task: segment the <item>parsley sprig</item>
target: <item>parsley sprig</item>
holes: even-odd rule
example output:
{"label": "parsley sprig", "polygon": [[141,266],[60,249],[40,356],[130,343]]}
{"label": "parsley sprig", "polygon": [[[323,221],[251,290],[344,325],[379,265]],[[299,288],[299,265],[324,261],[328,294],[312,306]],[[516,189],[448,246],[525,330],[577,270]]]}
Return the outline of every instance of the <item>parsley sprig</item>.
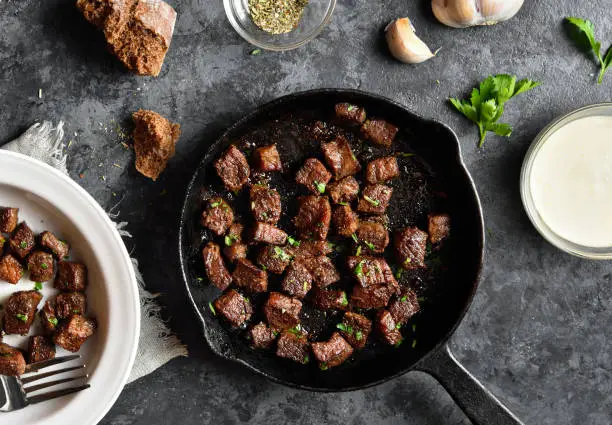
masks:
{"label": "parsley sprig", "polygon": [[598,79],[598,84],[601,84],[604,76],[608,68],[612,67],[612,46],[609,47],[605,56],[602,56],[601,46],[601,42],[595,40],[594,29],[594,24],[590,21],[575,17],[569,17],[565,20],[571,25],[569,33],[571,37],[579,46],[588,51],[592,51],[598,60],[600,65],[600,71]]}

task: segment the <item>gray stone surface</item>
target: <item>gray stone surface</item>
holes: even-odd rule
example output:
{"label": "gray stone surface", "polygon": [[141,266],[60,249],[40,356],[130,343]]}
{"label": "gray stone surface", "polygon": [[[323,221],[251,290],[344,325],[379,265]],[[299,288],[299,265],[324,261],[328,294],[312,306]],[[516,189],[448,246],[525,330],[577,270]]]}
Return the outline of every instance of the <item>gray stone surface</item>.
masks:
{"label": "gray stone surface", "polygon": [[[172,0],[179,14],[173,43],[159,79],[130,76],[103,48],[102,38],[79,15],[72,0],[0,0],[0,141],[9,141],[37,119],[65,120],[70,144],[69,171],[106,209],[119,202],[120,219],[130,221],[134,248],[151,290],[160,292],[171,326],[190,347],[191,358],[177,360],[125,389],[103,425],[240,423],[291,424],[462,424],[469,423],[445,392],[427,375],[412,373],[376,388],[345,394],[312,394],[281,387],[212,356],[201,340],[198,324],[184,294],[178,271],[176,234],[179,209],[187,180],[209,144],[225,127],[256,106],[286,93],[320,87],[355,87],[393,97],[422,115],[451,124],[460,137],[464,155],[481,195],[488,229],[487,262],[482,282],[472,308],[450,343],[458,358],[528,424],[612,424],[612,268],[609,262],[590,262],[559,253],[535,232],[523,211],[518,190],[519,167],[530,141],[551,118],[586,104],[612,100],[612,73],[600,87],[595,82],[596,67],[567,41],[561,19],[569,14],[591,18],[606,47],[612,42],[611,0],[530,0],[515,19],[497,27],[457,30],[436,23],[426,1],[339,1],[332,23],[319,38],[297,51],[249,56],[251,47],[236,34],[226,20],[220,0]],[[477,129],[450,109],[445,98],[464,94],[487,74],[505,72],[542,81],[544,86],[509,102],[504,119],[516,128],[510,140],[490,137],[484,150],[476,149]],[[130,113],[141,107],[154,109],[182,124],[183,132],[176,156],[158,182],[147,181],[133,170],[133,153],[121,146],[121,132],[129,131]],[[398,16],[410,16],[423,39],[434,48],[443,47],[437,58],[419,66],[400,65],[388,57],[381,34],[385,23]]]}

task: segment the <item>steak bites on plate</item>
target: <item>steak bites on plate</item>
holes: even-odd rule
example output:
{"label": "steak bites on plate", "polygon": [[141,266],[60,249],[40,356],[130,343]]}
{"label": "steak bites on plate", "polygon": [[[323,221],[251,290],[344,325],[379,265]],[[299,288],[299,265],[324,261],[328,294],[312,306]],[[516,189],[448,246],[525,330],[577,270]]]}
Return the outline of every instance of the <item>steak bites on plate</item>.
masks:
{"label": "steak bites on plate", "polygon": [[[215,159],[214,166],[218,178],[202,189],[201,221],[204,238],[201,248],[204,273],[209,283],[218,289],[218,295],[208,303],[211,313],[221,319],[237,338],[244,337],[251,349],[268,351],[271,355],[303,365],[316,362],[321,370],[337,367],[359,356],[368,346],[396,348],[416,325],[407,326],[420,311],[419,294],[423,289],[421,279],[430,269],[429,256],[443,250],[451,233],[450,215],[439,208],[428,207],[417,219],[405,219],[401,205],[406,199],[405,177],[415,154],[394,151],[394,141],[400,130],[395,125],[380,118],[369,118],[364,107],[341,102],[328,112],[335,115],[328,121],[310,121],[304,126],[312,131],[309,143],[314,144],[299,155],[289,155],[281,141],[269,138],[237,140]],[[65,309],[61,302],[53,313],[61,318]],[[78,296],[66,295],[67,301],[78,303]]]}

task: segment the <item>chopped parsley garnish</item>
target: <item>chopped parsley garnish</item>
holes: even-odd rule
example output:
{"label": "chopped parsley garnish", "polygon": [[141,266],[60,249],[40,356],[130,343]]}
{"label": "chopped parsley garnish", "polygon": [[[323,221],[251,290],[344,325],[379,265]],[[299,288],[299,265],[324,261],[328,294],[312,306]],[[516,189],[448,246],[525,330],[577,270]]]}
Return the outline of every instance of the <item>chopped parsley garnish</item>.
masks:
{"label": "chopped parsley garnish", "polygon": [[403,343],[403,339],[402,339],[395,344],[395,348],[397,348]]}
{"label": "chopped parsley garnish", "polygon": [[211,301],[210,303],[209,301],[208,306],[209,308],[212,313],[212,314],[216,316],[216,311]]}
{"label": "chopped parsley garnish", "polygon": [[402,302],[406,302],[407,301],[407,297],[405,294],[404,296],[400,298],[401,303]]}
{"label": "chopped parsley garnish", "polygon": [[413,153],[399,152],[395,155],[400,156],[406,158],[415,156],[415,154]]}
{"label": "chopped parsley garnish", "polygon": [[365,260],[361,260],[357,265],[355,268],[355,275],[359,278],[363,277],[364,275],[363,270],[363,266],[365,262]]}
{"label": "chopped parsley garnish", "polygon": [[366,240],[363,240],[364,243],[370,250],[375,251],[376,251],[376,246],[372,243]]}
{"label": "chopped parsley garnish", "polygon": [[34,289],[38,291],[42,290],[43,284],[40,282],[35,282],[34,287]]}
{"label": "chopped parsley garnish", "polygon": [[255,49],[250,52],[251,57],[252,56],[256,56],[261,54],[262,52],[262,50],[260,49]]}
{"label": "chopped parsley garnish", "polygon": [[412,331],[415,332],[416,332],[416,324],[412,324]]}
{"label": "chopped parsley garnish", "polygon": [[426,299],[426,297],[420,296],[422,297],[418,297],[417,300],[420,303],[425,301]]}
{"label": "chopped parsley garnish", "polygon": [[349,105],[347,108],[347,111],[350,112],[354,110],[355,109],[357,108],[353,105]]}
{"label": "chopped parsley garnish", "polygon": [[297,336],[301,336],[302,335],[302,331],[301,324],[300,326],[299,324],[294,327],[287,330],[287,332],[291,333]]}
{"label": "chopped parsley garnish", "polygon": [[362,249],[361,245],[359,245],[356,251],[356,256],[360,256],[361,254]]}
{"label": "chopped parsley garnish", "polygon": [[364,199],[376,207],[380,205],[380,200],[376,200],[366,195],[363,195]]}
{"label": "chopped parsley garnish", "polygon": [[267,271],[267,267],[265,265],[261,265],[261,267],[263,271]]}
{"label": "chopped parsley garnish", "polygon": [[399,323],[397,323],[395,327],[397,330],[401,329],[401,324]]}
{"label": "chopped parsley garnish", "polygon": [[319,367],[320,370],[324,371],[328,369],[328,367],[327,363],[324,362],[320,364]]}
{"label": "chopped parsley garnish", "polygon": [[402,268],[398,268],[395,274],[396,279],[400,279],[403,273],[404,269]]}
{"label": "chopped parsley garnish", "polygon": [[354,332],[354,331],[353,327],[345,325],[344,323],[339,323],[335,326],[342,331],[346,332],[348,335],[352,335]]}
{"label": "chopped parsley garnish", "polygon": [[201,277],[197,277],[197,279],[196,277],[197,281],[202,282],[204,279]]}
{"label": "chopped parsley garnish", "polygon": [[361,341],[363,337],[363,335],[361,331],[357,331],[355,334],[355,338],[357,341]]}
{"label": "chopped parsley garnish", "polygon": [[305,355],[303,359],[303,363],[302,361],[303,364],[308,364],[310,361],[309,355]]}
{"label": "chopped parsley garnish", "polygon": [[234,242],[238,240],[238,238],[237,236],[232,234],[229,234],[225,236],[224,241],[226,246],[232,246]]}
{"label": "chopped parsley garnish", "polygon": [[210,204],[211,209],[212,208],[215,208],[219,206],[220,204],[221,206],[221,202],[219,201],[215,202],[214,202]]}
{"label": "chopped parsley garnish", "polygon": [[26,249],[28,245],[26,241],[22,241],[23,242],[20,242],[19,246],[21,247],[19,248]]}
{"label": "chopped parsley garnish", "polygon": [[76,314],[80,314],[80,310],[76,309],[74,309],[73,308],[72,313]]}
{"label": "chopped parsley garnish", "polygon": [[292,258],[292,256],[286,253],[286,252],[283,248],[276,246],[274,248],[274,257],[278,258],[282,261],[290,261]]}
{"label": "chopped parsley garnish", "polygon": [[417,344],[417,340],[415,339],[413,339],[411,347],[414,348],[415,348]]}
{"label": "chopped parsley garnish", "polygon": [[354,232],[351,236],[355,243],[359,243],[359,240],[356,234]]}
{"label": "chopped parsley garnish", "polygon": [[290,236],[288,236],[287,240],[290,245],[295,247],[299,247],[300,245],[300,241]]}
{"label": "chopped parsley garnish", "polygon": [[265,219],[268,219],[268,213],[264,211],[265,212],[261,212],[261,216]]}
{"label": "chopped parsley garnish", "polygon": [[28,315],[26,314],[22,314],[19,313],[15,314],[15,317],[20,320],[24,322],[27,322],[28,318]]}
{"label": "chopped parsley garnish", "polygon": [[47,268],[48,270],[48,265],[45,263],[41,263],[41,268],[46,270]]}
{"label": "chopped parsley garnish", "polygon": [[412,262],[411,258],[407,258],[405,259],[403,264],[406,265],[410,264]]}
{"label": "chopped parsley garnish", "polygon": [[346,202],[338,202],[338,205],[344,206],[348,206],[349,204]]}
{"label": "chopped parsley garnish", "polygon": [[303,289],[304,291],[308,291],[309,287],[309,282],[305,281],[304,281],[303,285]]}
{"label": "chopped parsley garnish", "polygon": [[325,193],[326,188],[326,184],[318,181],[314,180],[314,185],[318,192],[322,193],[321,194]]}
{"label": "chopped parsley garnish", "polygon": [[57,326],[58,324],[58,319],[54,317],[49,317],[51,318],[47,318],[48,322],[52,324],[53,326]]}
{"label": "chopped parsley garnish", "polygon": [[348,301],[347,296],[345,292],[342,292],[341,299],[341,305],[344,306],[348,305]]}

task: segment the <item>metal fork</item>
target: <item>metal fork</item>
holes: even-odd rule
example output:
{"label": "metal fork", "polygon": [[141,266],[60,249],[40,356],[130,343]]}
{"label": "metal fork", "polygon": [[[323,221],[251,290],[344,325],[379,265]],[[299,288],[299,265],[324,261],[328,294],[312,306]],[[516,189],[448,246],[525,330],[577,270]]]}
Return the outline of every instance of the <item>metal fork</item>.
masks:
{"label": "metal fork", "polygon": [[4,393],[4,404],[0,406],[0,412],[7,412],[21,409],[29,405],[51,400],[66,395],[81,391],[90,387],[90,384],[56,390],[33,396],[29,394],[39,390],[65,383],[88,378],[88,373],[74,377],[60,379],[53,381],[30,385],[38,381],[49,377],[76,370],[84,370],[87,366],[84,364],[65,368],[39,374],[32,374],[48,367],[67,362],[80,358],[80,355],[70,355],[31,364],[27,366],[25,374],[20,377],[4,376],[0,374],[0,384]]}

